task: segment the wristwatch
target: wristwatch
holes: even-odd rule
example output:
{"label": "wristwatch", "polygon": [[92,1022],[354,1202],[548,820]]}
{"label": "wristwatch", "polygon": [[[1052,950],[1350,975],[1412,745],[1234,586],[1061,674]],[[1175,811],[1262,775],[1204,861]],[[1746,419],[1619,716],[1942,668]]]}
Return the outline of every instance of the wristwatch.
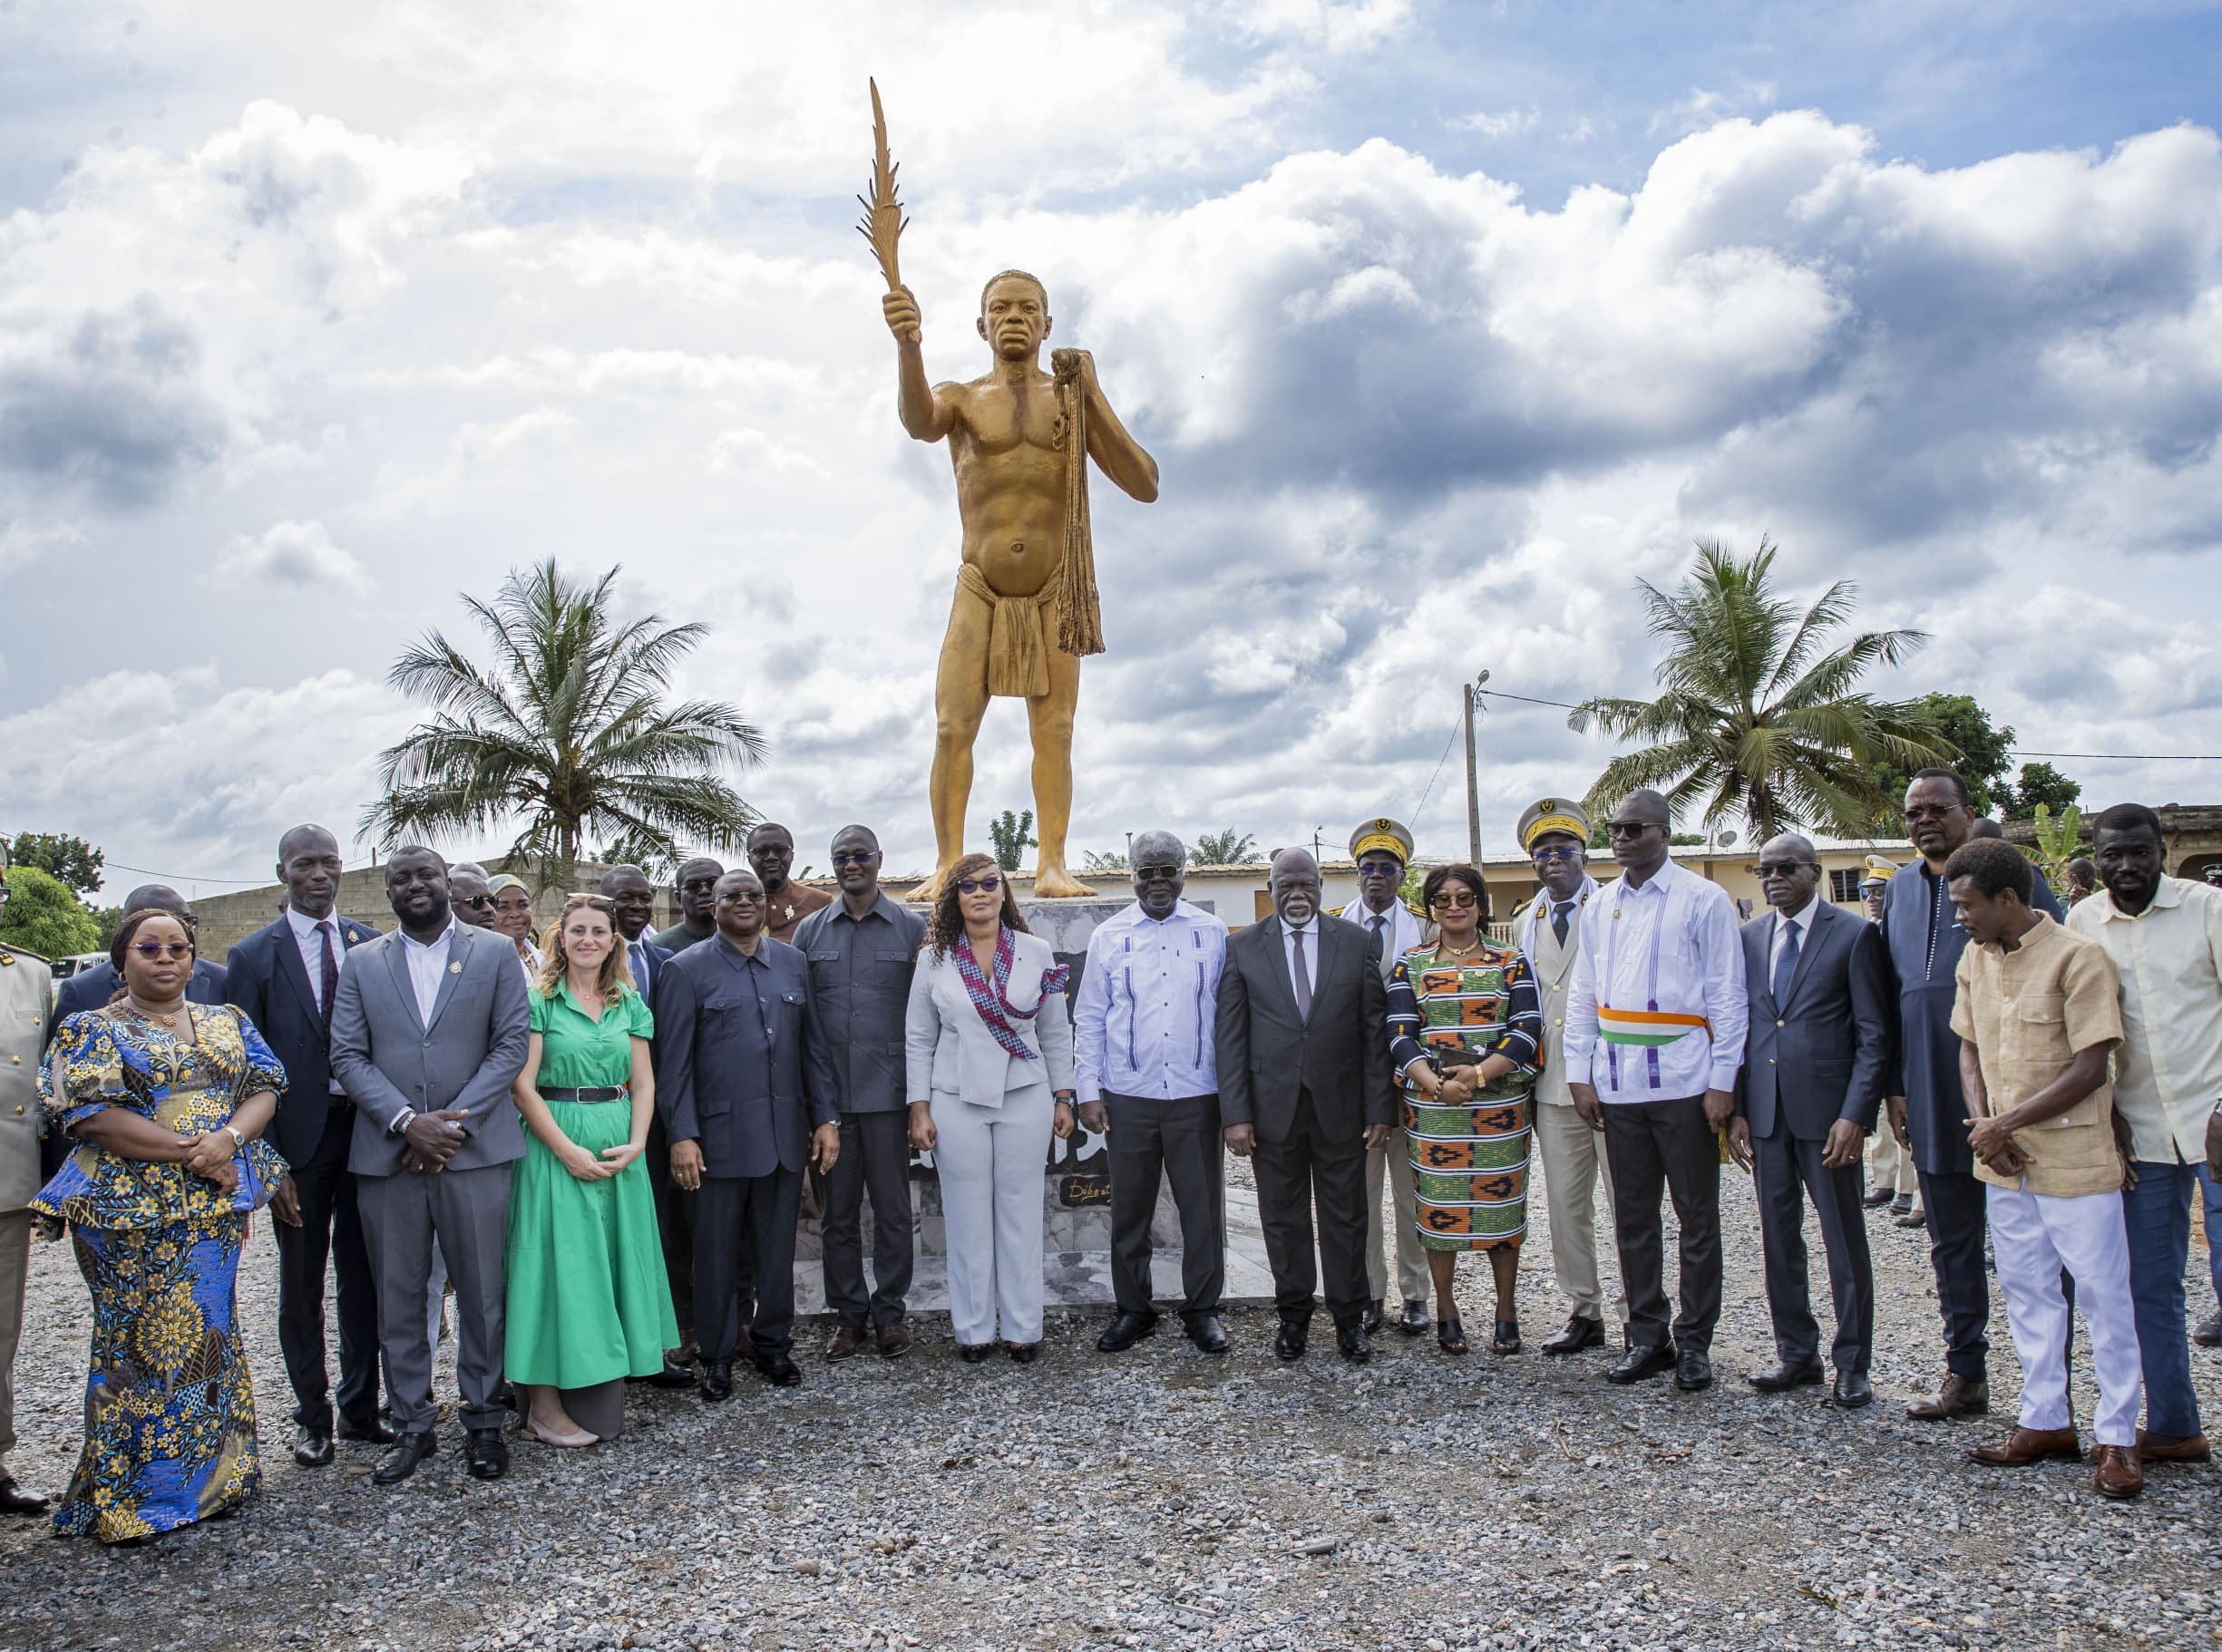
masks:
{"label": "wristwatch", "polygon": [[235,1152],[242,1151],[247,1143],[247,1140],[239,1130],[235,1126],[228,1124],[223,1127],[235,1142]]}

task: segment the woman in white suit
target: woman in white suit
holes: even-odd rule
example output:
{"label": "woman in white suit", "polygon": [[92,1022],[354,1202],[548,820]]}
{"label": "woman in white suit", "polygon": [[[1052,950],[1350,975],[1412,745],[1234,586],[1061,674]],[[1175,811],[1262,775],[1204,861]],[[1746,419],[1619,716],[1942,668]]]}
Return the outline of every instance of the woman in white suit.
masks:
{"label": "woman in white suit", "polygon": [[1067,968],[1057,964],[1049,945],[1028,932],[1009,879],[989,856],[973,854],[951,866],[934,906],[908,1002],[906,1069],[912,1145],[935,1153],[943,1208],[951,1319],[961,1358],[976,1363],[991,1354],[999,1331],[1014,1361],[1029,1363],[1038,1352],[1043,1323],[1044,1186],[1050,1136],[1068,1137],[1074,1127],[1074,1047],[1067,1000]]}

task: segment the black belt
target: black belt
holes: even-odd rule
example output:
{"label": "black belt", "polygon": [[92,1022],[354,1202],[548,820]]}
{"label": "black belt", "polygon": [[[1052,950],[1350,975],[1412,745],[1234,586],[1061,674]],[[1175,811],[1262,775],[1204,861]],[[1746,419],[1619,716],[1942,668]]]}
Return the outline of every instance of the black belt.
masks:
{"label": "black belt", "polygon": [[629,1092],[624,1086],[598,1086],[594,1087],[566,1089],[541,1089],[540,1093],[544,1101],[582,1103],[600,1103],[628,1099]]}

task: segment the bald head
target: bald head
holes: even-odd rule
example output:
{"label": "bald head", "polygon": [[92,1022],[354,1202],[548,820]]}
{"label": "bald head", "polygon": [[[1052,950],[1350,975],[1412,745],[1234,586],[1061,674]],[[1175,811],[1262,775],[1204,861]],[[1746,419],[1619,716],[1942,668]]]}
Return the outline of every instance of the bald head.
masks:
{"label": "bald head", "polygon": [[1269,885],[1271,899],[1283,924],[1300,928],[1314,919],[1320,911],[1321,875],[1314,856],[1301,848],[1279,851],[1272,862]]}
{"label": "bald head", "polygon": [[1664,865],[1668,858],[1672,811],[1665,797],[1654,789],[1642,788],[1630,793],[1621,801],[1606,822],[1606,831],[1613,856],[1632,887],[1640,887]]}
{"label": "bald head", "polygon": [[1805,910],[1818,890],[1822,870],[1815,848],[1809,840],[1799,833],[1785,832],[1771,839],[1760,849],[1756,869],[1767,902],[1778,911],[1792,918]]}
{"label": "bald head", "polygon": [[277,871],[287,892],[287,905],[306,917],[320,922],[331,915],[344,867],[337,841],[331,831],[316,824],[303,824],[287,831],[279,841]]}

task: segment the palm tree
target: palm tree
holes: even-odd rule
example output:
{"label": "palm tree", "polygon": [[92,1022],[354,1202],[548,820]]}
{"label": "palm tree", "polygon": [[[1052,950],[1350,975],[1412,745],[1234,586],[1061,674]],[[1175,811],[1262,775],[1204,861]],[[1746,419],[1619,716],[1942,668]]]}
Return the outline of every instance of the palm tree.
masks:
{"label": "palm tree", "polygon": [[360,829],[385,845],[485,830],[522,814],[525,823],[509,853],[532,862],[541,885],[569,887],[583,844],[599,836],[676,853],[678,841],[723,847],[738,840],[759,817],[719,775],[726,765],[753,766],[765,753],[764,736],[735,708],[722,702],[665,702],[671,671],[707,633],[699,623],[666,628],[655,614],[620,625],[611,612],[615,567],[590,588],[565,579],[551,559],[509,575],[492,602],[463,597],[493,646],[494,665],[482,669],[436,631],[405,650],[388,673],[393,686],[431,705],[432,716],[380,755],[385,797],[365,811]]}
{"label": "palm tree", "polygon": [[1195,850],[1198,865],[1239,865],[1252,850],[1255,840],[1253,835],[1232,828],[1222,831],[1203,833],[1196,841]]}
{"label": "palm tree", "polygon": [[1792,600],[1776,596],[1768,582],[1778,548],[1763,537],[1756,555],[1740,560],[1712,541],[1699,542],[1697,566],[1671,595],[1640,581],[1651,632],[1671,645],[1654,675],[1662,692],[1654,701],[1595,697],[1572,711],[1570,727],[1644,745],[1612,760],[1591,788],[1586,804],[1600,813],[1639,788],[1662,790],[1680,815],[1697,809],[1705,826],[1740,815],[1761,843],[1780,831],[1819,825],[1847,836],[1864,835],[1882,802],[1872,773],[1878,762],[1904,770],[1954,761],[1958,754],[1918,703],[1882,702],[1857,689],[1860,677],[1875,664],[1895,666],[1925,644],[1927,634],[1911,630],[1865,632],[1828,647],[1855,607],[1856,584],[1839,579],[1800,615]]}

